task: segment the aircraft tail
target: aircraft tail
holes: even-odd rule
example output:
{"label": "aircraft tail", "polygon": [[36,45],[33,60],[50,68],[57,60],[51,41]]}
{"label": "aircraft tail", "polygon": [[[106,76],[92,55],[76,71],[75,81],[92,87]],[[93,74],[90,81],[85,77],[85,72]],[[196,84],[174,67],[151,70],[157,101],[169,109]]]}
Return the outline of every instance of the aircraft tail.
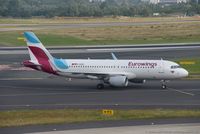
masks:
{"label": "aircraft tail", "polygon": [[24,36],[25,36],[28,47],[29,52],[31,60],[33,61],[48,60],[52,59],[53,57],[51,55],[43,45],[37,37],[33,32],[24,32]]}
{"label": "aircraft tail", "polygon": [[30,55],[30,59],[32,59],[28,61],[24,61],[24,65],[28,67],[35,68],[33,69],[41,70],[45,72],[51,73],[55,73],[53,66],[51,65],[51,61],[53,61],[53,58],[46,48],[45,48],[41,42],[33,32],[24,32],[24,34],[28,48],[29,53]]}

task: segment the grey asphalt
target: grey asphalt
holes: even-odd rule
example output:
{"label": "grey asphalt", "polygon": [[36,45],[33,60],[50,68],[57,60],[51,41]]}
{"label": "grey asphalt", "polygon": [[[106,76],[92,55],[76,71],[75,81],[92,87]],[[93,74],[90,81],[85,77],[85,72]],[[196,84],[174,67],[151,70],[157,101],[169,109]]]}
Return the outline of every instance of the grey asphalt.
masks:
{"label": "grey asphalt", "polygon": [[105,128],[99,128],[75,130],[55,131],[46,132],[32,133],[33,134],[70,134],[95,134],[93,133],[98,134],[106,133],[113,134],[143,134],[160,133],[164,134],[171,133],[175,134],[184,133],[194,133],[199,134],[200,132],[200,123],[194,123],[192,124],[176,124],[170,125],[172,124],[158,125],[152,125],[134,126],[115,127]]}
{"label": "grey asphalt", "polygon": [[[100,91],[95,88],[98,81],[72,79],[72,81],[57,77],[51,76],[47,74],[35,71],[11,70],[4,71],[0,71],[0,110],[17,109],[31,109],[70,108],[93,108],[97,109],[106,108],[125,108],[123,109],[133,108],[200,108],[200,85],[199,80],[175,80],[168,83],[168,89],[164,90],[160,88],[161,85],[159,81],[148,81],[144,85],[132,84],[127,88],[113,88],[108,86],[103,90]],[[185,49],[181,48],[167,49],[152,49],[150,50],[141,50],[125,52],[117,52],[116,55],[121,59],[133,58],[140,59],[138,58],[157,59],[162,58],[170,60],[176,60],[182,58],[189,58],[200,57],[200,48],[189,48]],[[76,53],[56,53],[55,50],[53,56],[65,58],[96,58],[111,58],[110,53],[108,52],[104,52]],[[26,54],[0,54],[0,65],[9,65],[14,67],[12,68],[20,68],[20,62],[30,57]]]}
{"label": "grey asphalt", "polygon": [[[4,128],[0,128],[0,132],[3,134],[16,134],[29,133],[33,133],[40,132],[38,133],[49,132],[54,133],[54,134],[61,131],[65,131],[62,133],[66,133],[69,131],[77,131],[75,130],[81,131],[75,133],[79,133],[83,130],[83,131],[86,129],[96,129],[96,132],[100,132],[98,130],[104,129],[105,128],[109,128],[107,129],[114,127],[116,128],[119,127],[122,129],[127,127],[128,126],[134,126],[135,128],[139,128],[142,126],[151,126],[156,128],[160,128],[159,126],[167,124],[167,125],[172,126],[178,126],[175,124],[185,124],[185,126],[191,126],[199,124],[197,125],[199,126],[200,119],[194,118],[178,118],[174,119],[154,119],[142,120],[138,120],[110,121],[87,122],[83,123],[74,123],[66,124],[48,125],[44,125],[26,126],[20,127]],[[188,132],[183,129],[181,130],[183,131],[170,131],[171,133],[175,134],[175,132],[178,132],[182,134]],[[188,131],[191,132],[197,132],[200,130],[195,128],[193,131]],[[113,130],[112,132],[119,132],[114,130]],[[169,131],[164,131],[167,133],[168,132],[169,134]],[[164,128],[170,128],[168,127],[164,126],[166,127]],[[130,131],[133,132],[134,132],[134,130]],[[200,134],[198,133],[193,133],[196,134]]]}
{"label": "grey asphalt", "polygon": [[[199,80],[192,80],[173,81],[168,84],[169,89],[164,90],[160,88],[160,83],[157,81],[149,81],[145,84],[141,85],[135,85],[133,84],[127,88],[115,88],[107,87],[102,91],[97,90],[96,88],[97,81],[83,80],[77,80],[67,81],[63,79],[59,78],[53,78],[49,79],[45,78],[44,79],[45,75],[39,77],[39,74],[32,72],[30,74],[17,71],[16,73],[15,71],[10,74],[6,75],[17,77],[3,80],[4,79],[0,80],[1,85],[0,86],[0,110],[17,109],[37,109],[66,108],[93,108],[97,109],[108,108],[122,108],[126,109],[133,108],[193,108],[200,108],[200,97]],[[31,77],[34,74],[34,78]],[[21,78],[20,80],[15,78]],[[35,79],[37,78],[43,78],[41,79]],[[17,73],[21,73],[20,75]],[[26,77],[29,75],[30,77]]]}
{"label": "grey asphalt", "polygon": [[[200,109],[200,85],[199,80],[179,80],[168,82],[168,89],[164,90],[160,88],[160,81],[148,81],[143,85],[136,85],[132,84],[127,88],[112,88],[108,86],[103,90],[100,91],[95,88],[98,81],[84,80],[75,80],[69,81],[63,78],[49,76],[48,74],[35,71],[28,71],[21,69],[20,62],[24,60],[29,59],[29,55],[22,52],[14,53],[16,50],[0,50],[0,66],[4,65],[8,65],[12,68],[7,69],[9,70],[0,71],[0,110],[27,109],[44,109],[67,108],[92,108],[96,109],[109,108],[117,109],[148,108],[161,108],[196,109]],[[161,119],[157,120],[149,119],[151,120],[117,121],[93,122],[69,124],[29,126],[24,127],[2,128],[0,129],[0,133],[9,134],[13,133],[17,134],[26,133],[39,132],[56,131],[69,130],[91,128],[103,128],[107,127],[130,126],[157,124],[189,123],[199,123],[200,120],[196,118],[187,118],[185,119]],[[158,59],[162,58],[170,60],[175,60],[185,58],[195,58],[200,57],[200,48],[193,47],[187,48],[153,49],[155,48],[147,49],[132,49],[128,48],[125,52],[120,50],[115,53],[119,59],[128,59],[132,58],[141,59],[147,58],[148,59]],[[110,53],[113,49],[111,48],[105,52],[102,51],[90,50],[88,52],[84,49],[78,49],[78,51],[73,49],[61,51],[52,48],[51,50],[54,56],[62,58],[96,58],[103,58],[110,59],[111,57]]]}
{"label": "grey asphalt", "polygon": [[[52,47],[49,49],[53,56],[60,58],[78,58],[87,59],[88,57],[96,59],[102,58],[106,59],[110,59],[111,57],[110,51],[111,52],[115,52],[116,56],[120,59],[161,59],[161,58],[165,59],[172,60],[200,57],[200,47],[199,43],[194,45],[182,46],[179,45],[171,46],[164,47],[160,45],[158,46],[133,46],[135,45],[129,46],[124,48],[123,46],[111,47],[105,47],[105,46],[98,48],[100,47],[82,47],[84,48],[76,47],[60,47],[56,48],[56,47],[52,48]],[[14,48],[16,49],[10,48],[0,47],[0,64],[5,63],[13,64],[15,62],[20,62],[24,60],[25,59],[29,59],[27,48]]]}

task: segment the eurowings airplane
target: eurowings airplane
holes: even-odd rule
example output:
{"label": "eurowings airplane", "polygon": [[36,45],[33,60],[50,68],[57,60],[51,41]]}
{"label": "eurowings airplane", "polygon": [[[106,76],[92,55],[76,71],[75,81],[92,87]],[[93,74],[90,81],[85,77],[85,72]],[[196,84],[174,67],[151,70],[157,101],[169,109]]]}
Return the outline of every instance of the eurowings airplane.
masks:
{"label": "eurowings airplane", "polygon": [[23,62],[24,66],[47,73],[70,78],[91,79],[100,81],[96,88],[100,89],[104,88],[104,84],[108,84],[115,87],[127,87],[129,82],[136,83],[143,83],[147,80],[152,79],[161,80],[163,89],[167,88],[166,84],[166,80],[176,79],[186,77],[188,76],[188,71],[184,69],[174,62],[165,60],[136,60],[132,59],[128,60],[119,60],[112,52],[113,59],[109,60],[101,59],[103,60],[83,59],[58,59],[53,57],[42,44],[33,32],[25,32],[24,34],[28,46],[28,50],[30,55],[30,59]]}

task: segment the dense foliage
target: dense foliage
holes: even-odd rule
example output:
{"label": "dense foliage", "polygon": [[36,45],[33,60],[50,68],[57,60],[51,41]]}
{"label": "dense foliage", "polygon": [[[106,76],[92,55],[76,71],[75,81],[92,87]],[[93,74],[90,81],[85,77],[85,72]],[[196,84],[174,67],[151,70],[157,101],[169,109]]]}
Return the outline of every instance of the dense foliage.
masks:
{"label": "dense foliage", "polygon": [[159,13],[162,15],[166,15],[175,13],[179,13],[189,15],[199,14],[200,12],[200,5],[194,2],[177,4],[168,5],[164,5],[160,4],[155,5],[143,2],[139,0],[104,0],[106,1],[98,0],[0,0],[0,16],[7,17],[22,17],[43,16],[47,17],[62,16],[105,16],[112,15],[135,16],[151,16],[154,12]]}

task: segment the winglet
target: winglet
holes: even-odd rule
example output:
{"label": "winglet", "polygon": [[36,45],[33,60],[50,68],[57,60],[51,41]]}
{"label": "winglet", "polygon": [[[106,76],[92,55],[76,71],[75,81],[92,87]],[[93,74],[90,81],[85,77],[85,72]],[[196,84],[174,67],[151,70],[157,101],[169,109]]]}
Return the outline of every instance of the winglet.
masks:
{"label": "winglet", "polygon": [[118,59],[113,52],[112,54],[111,52],[112,57],[114,60],[118,60]]}

